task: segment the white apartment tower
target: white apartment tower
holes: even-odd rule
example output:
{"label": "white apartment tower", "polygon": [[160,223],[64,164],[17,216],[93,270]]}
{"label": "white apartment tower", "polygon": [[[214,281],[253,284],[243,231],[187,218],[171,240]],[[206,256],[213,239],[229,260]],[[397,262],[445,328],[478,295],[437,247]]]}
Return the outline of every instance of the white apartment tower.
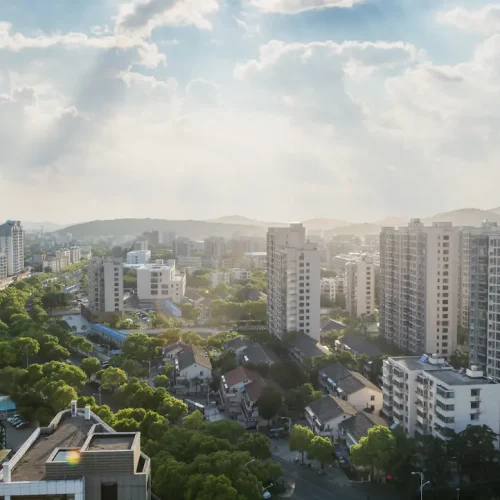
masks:
{"label": "white apartment tower", "polygon": [[93,313],[114,312],[123,312],[124,308],[123,303],[123,275],[122,262],[120,258],[107,257],[101,258],[94,257],[90,261],[88,267],[88,290],[89,300],[88,307]]}
{"label": "white apartment tower", "polygon": [[356,261],[350,262],[346,265],[346,306],[349,314],[358,317],[373,314],[375,306],[375,266],[372,259],[366,255],[362,255],[360,259]]}
{"label": "white apartment tower", "polygon": [[300,224],[292,224],[287,228],[269,228],[267,235],[267,317],[268,331],[282,339],[284,332],[301,332],[318,341],[320,332],[320,256],[316,245],[305,241],[305,228]]}
{"label": "white apartment tower", "polygon": [[154,263],[145,264],[137,269],[137,296],[140,302],[141,306],[152,306],[156,300],[172,300],[176,302],[181,302],[184,297],[186,285],[186,276],[177,272],[174,259],[164,261],[159,259]]}
{"label": "white apartment tower", "polygon": [[447,357],[455,351],[457,344],[457,322],[459,313],[460,251],[460,229],[452,227],[451,223],[435,223],[427,228],[417,219],[412,219],[407,227],[396,229],[387,227],[382,229],[380,244],[381,257],[380,278],[380,329],[387,340],[410,354],[420,354],[424,352],[431,352]]}
{"label": "white apartment tower", "polygon": [[8,221],[0,226],[0,253],[4,253],[6,260],[7,272],[7,276],[16,275],[22,272],[24,268],[24,232],[20,221]]}
{"label": "white apartment tower", "polygon": [[7,276],[7,258],[5,253],[1,253],[0,251],[0,279],[6,278]]}
{"label": "white apartment tower", "polygon": [[500,385],[485,377],[482,371],[474,366],[456,371],[437,355],[419,357],[415,356],[389,358],[383,362],[383,413],[392,418],[393,423],[401,427],[411,436],[429,434],[446,440],[453,432],[459,433],[469,425],[487,425],[497,434],[500,430]]}

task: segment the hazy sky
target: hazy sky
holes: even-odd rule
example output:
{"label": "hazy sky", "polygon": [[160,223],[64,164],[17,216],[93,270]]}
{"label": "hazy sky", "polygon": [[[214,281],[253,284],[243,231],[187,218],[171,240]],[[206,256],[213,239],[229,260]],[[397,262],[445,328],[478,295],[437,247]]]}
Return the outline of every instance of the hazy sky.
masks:
{"label": "hazy sky", "polygon": [[500,3],[471,0],[134,0],[126,3],[118,0],[0,0],[0,217],[64,222],[123,217],[208,218],[237,213],[266,220],[300,220],[317,216],[360,221],[395,215],[423,216],[460,207],[494,208],[500,204]]}

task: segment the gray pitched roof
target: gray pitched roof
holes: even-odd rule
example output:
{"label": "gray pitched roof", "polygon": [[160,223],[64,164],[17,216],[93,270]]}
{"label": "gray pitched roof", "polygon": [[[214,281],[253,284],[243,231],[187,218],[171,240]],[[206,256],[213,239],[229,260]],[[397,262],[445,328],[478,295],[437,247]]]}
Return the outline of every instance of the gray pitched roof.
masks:
{"label": "gray pitched roof", "polygon": [[324,331],[330,331],[334,330],[339,331],[343,330],[347,328],[347,326],[341,322],[334,320],[328,319],[324,319],[326,320],[321,320],[321,330]]}
{"label": "gray pitched roof", "polygon": [[249,340],[243,337],[236,337],[226,343],[227,348],[230,348],[235,350],[239,348],[248,346],[250,344]]}
{"label": "gray pitched roof", "polygon": [[333,363],[320,370],[320,376],[324,374],[326,377],[331,378],[335,382],[343,378],[348,375],[349,371],[342,363],[337,361]]}
{"label": "gray pitched roof", "polygon": [[350,418],[345,420],[338,425],[342,426],[345,429],[359,442],[359,440],[367,435],[370,428],[374,426],[381,425],[387,426],[387,424],[384,419],[383,419],[377,415],[361,411],[355,415]]}
{"label": "gray pitched roof", "polygon": [[290,345],[296,348],[301,351],[304,356],[309,358],[320,357],[324,356],[329,354],[329,350],[321,346],[313,339],[304,334],[301,334],[291,341],[290,340]]}
{"label": "gray pitched roof", "polygon": [[258,343],[256,343],[246,348],[246,349],[241,352],[241,355],[245,361],[257,364],[271,364],[278,361],[277,356],[268,348]]}
{"label": "gray pitched roof", "polygon": [[211,361],[207,354],[200,348],[197,346],[187,346],[186,349],[179,353],[178,356],[179,369],[182,370],[196,363],[199,365],[209,369],[212,369]]}
{"label": "gray pitched roof", "polygon": [[340,339],[339,339],[341,343],[347,345],[353,350],[361,354],[366,354],[367,356],[372,357],[384,354],[382,350],[374,343],[364,338],[359,335],[350,334],[346,334]]}
{"label": "gray pitched roof", "polygon": [[312,402],[308,408],[323,422],[325,422],[335,418],[345,413],[349,415],[355,415],[358,411],[349,403],[339,398],[329,395],[325,396]]}

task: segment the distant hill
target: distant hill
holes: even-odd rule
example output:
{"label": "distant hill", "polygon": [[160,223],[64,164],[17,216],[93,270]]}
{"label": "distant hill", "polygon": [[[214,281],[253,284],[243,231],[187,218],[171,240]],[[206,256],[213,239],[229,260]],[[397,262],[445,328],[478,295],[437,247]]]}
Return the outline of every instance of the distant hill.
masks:
{"label": "distant hill", "polygon": [[317,218],[313,218],[315,219],[310,219],[302,222],[306,230],[328,230],[343,226],[349,225],[349,222],[337,219]]}
{"label": "distant hill", "polygon": [[380,233],[381,227],[380,225],[371,223],[359,223],[355,224],[352,224],[335,228],[328,233],[332,235],[336,234],[341,235],[351,235],[359,237],[363,237],[369,234],[375,234]]}
{"label": "distant hill", "polygon": [[409,223],[409,218],[405,217],[389,217],[389,218],[378,220],[373,222],[373,224],[383,227],[387,226],[391,227],[392,226],[394,227],[405,226]]}
{"label": "distant hill", "polygon": [[490,209],[489,211],[494,213],[500,215],[500,207],[496,207],[498,208]]}
{"label": "distant hill", "polygon": [[253,219],[248,218],[244,216],[236,215],[230,216],[225,216],[215,219],[208,220],[207,222],[214,223],[229,224],[244,225],[248,225],[262,227],[266,228],[271,227],[284,227],[289,224],[282,222],[271,222],[261,221]]}
{"label": "distant hill", "polygon": [[50,222],[45,221],[41,222],[26,221],[22,220],[22,225],[25,231],[33,232],[36,231],[40,231],[43,226],[44,232],[51,232],[59,230],[59,229],[63,229],[67,225],[58,224]]}
{"label": "distant hill", "polygon": [[82,223],[67,227],[57,232],[72,233],[73,237],[80,240],[93,237],[100,237],[112,235],[116,237],[122,237],[128,235],[139,235],[146,231],[157,230],[161,232],[174,232],[178,235],[188,237],[194,239],[202,239],[211,236],[218,236],[229,238],[237,234],[252,236],[265,236],[266,230],[262,227],[239,224],[227,224],[203,221],[189,220],[175,220],[153,219],[128,219],[100,220]]}
{"label": "distant hill", "polygon": [[466,208],[443,213],[440,213],[428,218],[422,219],[425,224],[431,224],[434,222],[452,222],[454,226],[480,226],[483,221],[487,220],[500,223],[500,215],[490,210],[483,210],[472,208]]}

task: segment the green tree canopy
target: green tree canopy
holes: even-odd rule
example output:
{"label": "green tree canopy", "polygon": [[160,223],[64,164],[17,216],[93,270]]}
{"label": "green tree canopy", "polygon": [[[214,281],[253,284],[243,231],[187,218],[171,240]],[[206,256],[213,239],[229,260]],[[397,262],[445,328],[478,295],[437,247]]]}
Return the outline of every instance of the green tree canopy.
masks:
{"label": "green tree canopy", "polygon": [[304,454],[309,448],[312,440],[314,436],[313,432],[307,427],[299,425],[294,425],[290,431],[289,444],[290,451],[297,451],[301,452],[302,456],[302,462],[304,462]]}
{"label": "green tree canopy", "polygon": [[89,358],[84,358],[81,363],[80,367],[86,374],[88,378],[89,378],[96,373],[101,369],[101,363],[97,358],[91,357]]}
{"label": "green tree canopy", "polygon": [[118,368],[112,367],[108,367],[103,373],[101,379],[101,384],[104,389],[110,389],[114,391],[116,388],[126,383],[127,379],[126,373],[122,370]]}
{"label": "green tree canopy", "polygon": [[332,463],[335,457],[335,452],[331,440],[325,437],[314,436],[311,441],[308,450],[308,458],[319,460],[323,469],[325,463]]}
{"label": "green tree canopy", "polygon": [[351,449],[351,459],[353,464],[361,466],[371,467],[373,471],[385,472],[391,463],[391,457],[393,456],[395,447],[395,439],[388,427],[380,425],[370,428],[366,437],[361,438],[358,444],[354,445]]}

